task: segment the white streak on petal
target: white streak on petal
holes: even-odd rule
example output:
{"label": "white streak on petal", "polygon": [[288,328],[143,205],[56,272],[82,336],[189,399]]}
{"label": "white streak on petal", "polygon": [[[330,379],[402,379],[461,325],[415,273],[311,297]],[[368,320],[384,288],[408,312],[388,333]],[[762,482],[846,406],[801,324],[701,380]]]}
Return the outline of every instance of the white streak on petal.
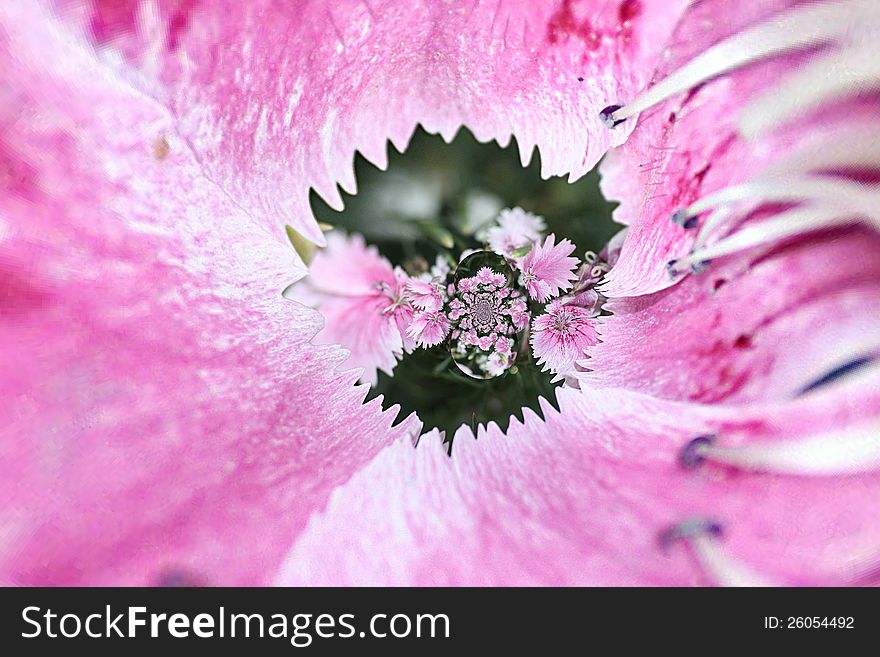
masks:
{"label": "white streak on petal", "polygon": [[764,170],[764,176],[807,173],[811,171],[845,168],[856,169],[869,168],[880,168],[880,135],[873,126],[868,130],[864,129],[852,130],[847,126],[846,132],[836,131],[818,141],[812,141],[801,145]]}
{"label": "white streak on petal", "polygon": [[823,207],[807,206],[785,212],[769,220],[749,225],[728,237],[705,248],[699,249],[680,261],[681,265],[691,265],[734,253],[761,245],[770,243],[814,230],[855,223],[856,219],[850,211],[837,211]]}
{"label": "white streak on petal", "polygon": [[720,545],[716,538],[704,535],[698,535],[689,539],[693,551],[708,579],[716,585],[728,587],[757,587],[774,586],[773,582],[766,580],[727,554]]}
{"label": "white streak on petal", "polygon": [[829,102],[844,99],[880,87],[880,59],[877,54],[875,45],[868,48],[848,48],[836,51],[808,62],[802,69],[790,75],[764,95],[749,105],[739,120],[740,132],[748,139],[757,139],[774,127],[803,116]]}
{"label": "white streak on petal", "polygon": [[727,447],[713,445],[705,448],[702,453],[708,459],[744,469],[813,476],[835,476],[874,471],[880,468],[880,425],[875,423],[821,434],[812,437],[788,440],[772,443]]}

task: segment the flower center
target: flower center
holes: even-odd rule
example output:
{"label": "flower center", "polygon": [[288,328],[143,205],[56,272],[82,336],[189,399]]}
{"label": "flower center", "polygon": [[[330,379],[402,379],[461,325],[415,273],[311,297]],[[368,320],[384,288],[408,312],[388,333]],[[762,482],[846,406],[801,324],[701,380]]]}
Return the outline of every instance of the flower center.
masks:
{"label": "flower center", "polygon": [[515,359],[515,348],[528,325],[529,315],[525,294],[512,284],[514,277],[510,267],[502,256],[488,251],[479,251],[468,256],[458,264],[455,283],[451,285],[452,297],[449,303],[449,318],[454,328],[451,333],[450,352],[457,368],[471,378],[484,379],[500,376],[510,369]]}
{"label": "flower center", "polygon": [[570,313],[563,311],[556,318],[555,323],[555,329],[561,332],[566,332],[569,324],[572,318]]}
{"label": "flower center", "polygon": [[[620,228],[610,221],[612,205],[602,200],[595,172],[572,184],[562,179],[542,180],[537,158],[524,170],[517,152],[479,143],[465,130],[450,145],[419,130],[404,154],[390,153],[388,172],[378,170],[358,156],[355,165],[359,194],[345,197],[345,210],[336,213],[313,196],[314,215],[329,228],[328,246],[315,252],[307,279],[295,285],[290,297],[313,304],[324,315],[324,327],[315,342],[337,342],[352,352],[342,367],[360,367],[371,387],[367,400],[382,395],[384,406],[399,405],[401,417],[416,412],[427,430],[437,427],[450,443],[457,429],[495,422],[504,430],[513,416],[521,416],[526,407],[542,415],[541,398],[555,405],[555,388],[576,368],[591,332],[578,329],[577,322],[589,322],[601,304],[593,288],[605,273],[595,271],[598,260],[591,252],[576,254],[576,246],[601,246]],[[575,337],[563,345],[546,327],[535,319],[547,316],[546,305],[561,298],[586,310],[568,321],[555,314],[549,320],[564,323]]]}

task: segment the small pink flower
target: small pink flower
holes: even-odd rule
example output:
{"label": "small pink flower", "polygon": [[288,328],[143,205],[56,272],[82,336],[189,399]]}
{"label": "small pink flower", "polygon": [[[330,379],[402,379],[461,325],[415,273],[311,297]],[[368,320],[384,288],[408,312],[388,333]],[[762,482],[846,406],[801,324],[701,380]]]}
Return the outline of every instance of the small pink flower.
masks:
{"label": "small pink flower", "polygon": [[513,342],[511,339],[504,337],[499,337],[496,341],[494,347],[496,351],[502,354],[511,355]]}
{"label": "small pink flower", "polygon": [[477,283],[481,283],[489,286],[498,287],[504,286],[506,282],[504,275],[501,274],[494,271],[488,267],[482,267],[474,278],[476,279]]}
{"label": "small pink flower", "polygon": [[482,267],[477,273],[476,277],[479,282],[484,283],[488,283],[492,280],[494,273],[491,268],[487,267]]}
{"label": "small pink flower", "polygon": [[532,323],[531,343],[534,355],[545,370],[549,370],[556,374],[566,375],[576,371],[576,362],[584,357],[586,348],[594,345],[598,342],[596,329],[589,312],[581,307],[564,305],[557,300],[548,305],[546,313],[537,317]]}
{"label": "small pink flower", "polygon": [[565,239],[554,245],[556,235],[550,234],[542,244],[536,244],[520,263],[520,282],[528,291],[530,296],[537,301],[544,302],[561,292],[570,288],[572,282],[578,278],[573,271],[578,263],[578,259],[570,256],[575,247],[569,240]]}
{"label": "small pink flower", "polygon": [[411,304],[417,309],[427,311],[437,311],[441,309],[443,305],[443,298],[437,285],[432,282],[416,279],[410,279],[406,284],[406,291]]}
{"label": "small pink flower", "polygon": [[478,342],[478,337],[475,330],[469,329],[463,333],[460,341],[465,345],[477,346]]}
{"label": "small pink flower", "polygon": [[477,289],[479,282],[476,277],[468,277],[470,278],[465,278],[458,281],[458,288],[459,292],[472,292]]}
{"label": "small pink flower", "polygon": [[416,313],[407,331],[408,336],[414,340],[421,347],[430,347],[435,346],[441,342],[447,336],[449,329],[449,321],[443,313],[435,311],[424,312]]}
{"label": "small pink flower", "polygon": [[498,352],[493,352],[488,356],[486,363],[486,369],[491,376],[498,376],[504,373],[510,366],[510,360],[509,355]]}
{"label": "small pink flower", "polygon": [[522,300],[518,300],[513,303],[509,311],[514,326],[519,330],[524,329],[528,324],[530,317],[527,304]]}
{"label": "small pink flower", "polygon": [[485,351],[489,351],[494,343],[494,338],[490,335],[488,336],[483,336],[479,338],[478,343],[479,348]]}
{"label": "small pink flower", "polygon": [[406,296],[407,287],[411,281],[400,267],[395,268],[372,246],[367,246],[362,236],[334,231],[327,235],[327,246],[317,252],[310,266],[310,274],[290,289],[285,295],[317,308],[324,318],[324,327],[317,339],[322,343],[343,345],[350,353],[347,366],[363,368],[362,379],[369,383],[377,382],[377,369],[390,374],[404,351],[410,351],[415,345],[405,333],[414,312]]}
{"label": "small pink flower", "polygon": [[487,240],[490,248],[496,253],[505,257],[512,258],[514,251],[540,239],[541,233],[546,227],[543,218],[524,211],[519,207],[502,210],[495,226],[489,229],[487,233]]}

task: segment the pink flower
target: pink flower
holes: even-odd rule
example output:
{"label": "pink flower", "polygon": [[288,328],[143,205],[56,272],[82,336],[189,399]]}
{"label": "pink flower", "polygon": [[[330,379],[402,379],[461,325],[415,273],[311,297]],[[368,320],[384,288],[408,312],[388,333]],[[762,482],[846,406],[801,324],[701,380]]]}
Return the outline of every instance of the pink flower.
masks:
{"label": "pink flower", "polygon": [[509,354],[493,351],[487,358],[486,370],[493,376],[499,376],[509,369],[510,365],[510,361]]}
{"label": "pink flower", "polygon": [[521,330],[525,328],[528,324],[530,319],[530,313],[527,304],[521,300],[517,300],[510,306],[510,317],[516,329]]}
{"label": "pink flower", "polygon": [[498,352],[504,355],[510,356],[512,353],[513,341],[509,338],[499,336],[496,341],[494,345],[494,349]]}
{"label": "pink flower", "polygon": [[435,311],[440,310],[443,305],[443,298],[437,285],[432,282],[415,279],[410,279],[406,285],[406,289],[411,305],[420,310]]}
{"label": "pink flower", "polygon": [[393,268],[387,260],[379,255],[375,247],[366,245],[361,235],[349,236],[334,230],[327,237],[327,246],[317,252],[310,266],[308,276],[285,292],[285,296],[319,308],[324,319],[324,327],[317,337],[321,342],[344,345],[351,352],[346,365],[363,369],[362,380],[375,385],[377,377],[377,369],[390,374],[404,351],[413,348],[406,332],[414,313],[406,294],[417,281],[410,280],[402,270]]}
{"label": "pink flower", "polygon": [[[0,370],[0,584],[157,584],[182,578],[216,584],[455,584],[506,585],[861,584],[875,582],[880,531],[880,379],[877,371],[880,262],[876,184],[856,184],[847,172],[877,169],[868,147],[878,128],[872,69],[846,65],[871,60],[872,5],[835,2],[466,2],[459,11],[401,11],[392,2],[151,4],[3,2],[0,15],[4,89],[0,117],[0,352],[11,366]],[[538,147],[543,175],[581,177],[605,154],[602,185],[628,232],[600,292],[608,298],[579,388],[558,388],[558,412],[548,402],[504,433],[495,425],[459,428],[451,460],[434,431],[421,437],[421,423],[369,402],[341,346],[312,344],[326,318],[278,292],[307,271],[284,238],[284,223],[323,246],[326,239],[310,213],[310,189],[339,207],[338,185],[352,190],[354,151],[384,167],[388,140],[403,148],[418,123],[449,138],[464,124],[480,139],[518,142],[525,160]],[[362,286],[351,299],[384,301]],[[861,70],[861,79],[826,73]]]}
{"label": "pink flower", "polygon": [[577,280],[577,276],[573,271],[578,262],[577,258],[569,257],[574,250],[574,245],[569,241],[564,239],[554,245],[555,235],[550,234],[545,240],[543,244],[536,244],[532,250],[518,264],[520,271],[520,284],[526,288],[533,299],[543,302],[570,288],[572,281]]}
{"label": "pink flower", "polygon": [[545,370],[564,376],[575,372],[577,361],[585,357],[586,349],[598,343],[595,322],[588,311],[581,307],[565,305],[559,302],[554,302],[548,305],[546,313],[535,318],[532,323],[530,339],[534,355]]}
{"label": "pink flower", "polygon": [[490,267],[482,267],[474,278],[476,279],[477,283],[482,283],[497,287],[503,286],[506,282],[505,278],[502,274],[495,272]]}
{"label": "pink flower", "polygon": [[408,335],[421,347],[431,347],[436,345],[443,341],[449,331],[449,323],[446,317],[442,312],[432,311],[420,312],[414,315],[407,331]]}
{"label": "pink flower", "polygon": [[487,239],[490,249],[498,254],[509,258],[513,257],[514,251],[539,240],[542,232],[546,226],[542,217],[538,217],[519,208],[502,210],[497,220],[497,224],[487,231]]}

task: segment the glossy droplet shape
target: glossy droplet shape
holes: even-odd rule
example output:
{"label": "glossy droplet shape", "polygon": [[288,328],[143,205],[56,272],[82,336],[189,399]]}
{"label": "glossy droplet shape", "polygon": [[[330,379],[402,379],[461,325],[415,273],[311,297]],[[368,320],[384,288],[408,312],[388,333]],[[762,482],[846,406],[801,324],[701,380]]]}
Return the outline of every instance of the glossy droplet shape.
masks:
{"label": "glossy droplet shape", "polygon": [[456,270],[447,309],[451,325],[450,354],[457,367],[467,376],[478,379],[488,379],[505,374],[514,363],[523,331],[528,326],[529,316],[526,296],[519,288],[513,271],[504,258],[489,251],[481,251],[470,254],[460,262]]}

